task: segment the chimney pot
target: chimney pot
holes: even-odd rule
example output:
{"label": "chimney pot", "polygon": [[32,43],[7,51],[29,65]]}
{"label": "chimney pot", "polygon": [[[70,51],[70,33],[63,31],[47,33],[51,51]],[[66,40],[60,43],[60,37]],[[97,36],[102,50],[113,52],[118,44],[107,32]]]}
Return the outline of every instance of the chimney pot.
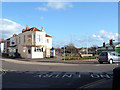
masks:
{"label": "chimney pot", "polygon": [[5,40],[4,39],[3,37],[1,40],[0,38],[0,42]]}
{"label": "chimney pot", "polygon": [[22,29],[22,33],[25,32],[25,29]]}
{"label": "chimney pot", "polygon": [[26,30],[30,29],[29,28],[29,25],[27,25]]}
{"label": "chimney pot", "polygon": [[13,37],[17,36],[18,35],[14,34]]}
{"label": "chimney pot", "polygon": [[43,27],[42,26],[42,31],[44,31]]}
{"label": "chimney pot", "polygon": [[35,27],[33,27],[33,32],[35,29]]}

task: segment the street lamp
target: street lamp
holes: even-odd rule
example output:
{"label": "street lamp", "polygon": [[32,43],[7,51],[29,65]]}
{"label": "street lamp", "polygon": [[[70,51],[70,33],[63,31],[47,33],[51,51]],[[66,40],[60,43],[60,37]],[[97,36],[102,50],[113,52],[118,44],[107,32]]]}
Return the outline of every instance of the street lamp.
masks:
{"label": "street lamp", "polygon": [[64,62],[65,60],[65,45],[64,47]]}

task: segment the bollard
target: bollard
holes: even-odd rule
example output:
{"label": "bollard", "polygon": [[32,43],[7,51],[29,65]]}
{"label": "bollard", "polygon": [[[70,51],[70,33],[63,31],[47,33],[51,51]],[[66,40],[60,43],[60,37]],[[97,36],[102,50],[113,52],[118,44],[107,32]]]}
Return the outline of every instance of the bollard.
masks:
{"label": "bollard", "polygon": [[113,77],[112,90],[120,90],[120,67],[116,67],[118,68],[113,69]]}

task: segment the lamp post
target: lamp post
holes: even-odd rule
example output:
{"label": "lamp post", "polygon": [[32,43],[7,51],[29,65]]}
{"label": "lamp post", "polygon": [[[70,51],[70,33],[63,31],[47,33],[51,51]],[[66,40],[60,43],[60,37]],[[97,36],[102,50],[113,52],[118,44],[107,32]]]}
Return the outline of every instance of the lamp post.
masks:
{"label": "lamp post", "polygon": [[86,49],[87,52],[86,53],[88,54],[88,32],[87,35],[87,51]]}
{"label": "lamp post", "polygon": [[64,47],[64,62],[65,60],[65,45]]}

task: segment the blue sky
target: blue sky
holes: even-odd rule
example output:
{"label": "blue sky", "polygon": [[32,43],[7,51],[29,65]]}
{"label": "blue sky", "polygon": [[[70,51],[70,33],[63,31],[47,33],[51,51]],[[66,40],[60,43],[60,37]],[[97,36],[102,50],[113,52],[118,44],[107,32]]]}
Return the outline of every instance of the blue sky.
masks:
{"label": "blue sky", "polygon": [[[7,31],[7,29],[3,31],[3,36],[4,38],[8,38],[10,34],[17,33],[21,32],[21,29],[26,27],[26,25],[29,25],[31,27],[36,27],[39,29],[41,29],[42,25],[47,34],[52,35],[53,37],[53,46],[56,47],[60,47],[69,44],[72,37],[72,41],[76,47],[86,47],[87,35],[88,33],[88,38],[89,46],[96,45],[102,45],[103,41],[108,42],[109,39],[117,39],[118,27],[118,3],[116,2],[75,2],[71,3],[67,2],[62,3],[48,2],[23,2],[7,2],[9,3],[4,2],[2,5],[2,19],[5,25],[10,25],[11,23],[11,31],[9,28]],[[13,24],[13,28],[12,26]]]}

